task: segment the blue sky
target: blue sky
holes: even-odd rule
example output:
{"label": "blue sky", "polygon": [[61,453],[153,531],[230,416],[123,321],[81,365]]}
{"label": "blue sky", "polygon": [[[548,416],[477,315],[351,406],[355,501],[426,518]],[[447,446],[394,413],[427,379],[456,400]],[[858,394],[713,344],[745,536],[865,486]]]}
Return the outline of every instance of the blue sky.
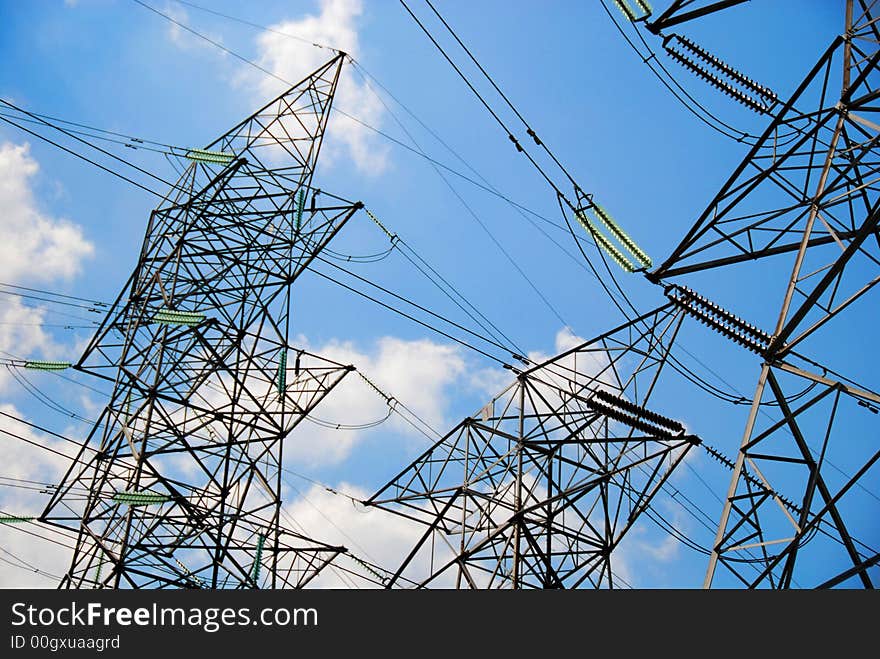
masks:
{"label": "blue sky", "polygon": [[[446,18],[585,191],[592,192],[658,264],[669,253],[747,150],[703,124],[668,93],[627,46],[599,2],[486,2],[441,4]],[[129,0],[0,1],[0,96],[30,110],[172,145],[202,147],[280,90],[280,83]],[[451,184],[554,308],[548,308],[424,159],[334,114],[330,121],[326,156],[319,165],[315,184],[345,198],[362,201],[526,351],[552,355],[575,336],[589,338],[623,321],[593,278],[504,201],[453,175]],[[396,1],[342,0],[242,3],[217,0],[209,8],[343,49],[500,192],[546,219],[531,218],[574,254],[552,190],[537,175]],[[10,166],[5,192],[26,219],[7,226],[2,281],[102,300],[115,298],[136,260],[153,197],[8,125],[0,123],[0,142]],[[314,277],[303,277],[295,287],[295,330],[314,351],[353,361],[385,388],[418,411],[442,432],[478,408],[504,383],[505,371],[477,354]],[[786,98],[843,25],[842,0],[757,0],[688,28],[686,34]],[[351,492],[371,493],[424,448],[424,440],[393,421],[367,433],[301,432],[290,468]],[[167,0],[147,3],[288,79],[303,75],[332,53]],[[58,312],[91,319],[89,312],[51,305],[39,313],[40,302],[7,297],[11,325],[0,325],[0,349],[18,356],[73,357],[90,333],[50,325],[83,324]],[[391,99],[347,65],[338,107],[408,144],[399,119],[428,154],[458,171],[474,175]],[[666,539],[645,523],[621,559],[634,586],[698,586],[706,558]],[[672,378],[656,396],[657,406],[733,457],[744,425],[746,406],[724,406]],[[383,540],[322,489],[300,479],[290,493],[294,508],[314,535],[338,533],[313,509],[319,506],[359,539],[377,560],[401,557],[409,531],[390,521]],[[743,316],[768,326],[777,313],[782,287],[757,296],[747,291],[791,267],[785,264],[732,277],[708,275],[702,284]],[[749,397],[759,370],[758,359],[692,323],[681,337],[688,350]],[[470,322],[396,253],[386,260],[357,267],[357,272],[462,323]],[[78,440],[89,427],[48,409],[0,371],[0,404]],[[715,519],[730,476],[701,455],[676,483]],[[764,120],[666,63],[700,102],[740,129],[760,133]],[[350,424],[382,416],[382,402],[353,386],[318,411],[319,417]],[[66,407],[92,419],[102,403],[100,393],[46,376],[32,380]],[[856,377],[870,375],[870,365],[852,357],[864,347],[865,333],[841,328],[826,355]],[[332,248],[351,255],[381,252],[388,241],[364,219],[348,226]],[[103,142],[101,146],[168,180],[175,173],[162,155]],[[663,302],[662,292],[637,275],[621,276],[628,293],[643,311]],[[711,542],[711,533],[666,497],[656,504],[703,543]],[[20,472],[51,481],[59,465],[33,463],[19,450]],[[5,565],[0,571],[0,583],[49,583]],[[52,249],[18,249],[39,226]],[[113,162],[113,167],[160,191],[163,186]],[[7,532],[0,538],[12,552],[25,541]],[[482,80],[480,88],[498,109],[502,104]],[[46,554],[43,568],[51,572],[58,556]],[[854,318],[868,318],[872,309],[854,309]],[[14,495],[0,492],[0,501],[8,509]],[[32,260],[12,266],[17,251]],[[33,497],[15,504],[38,505]]]}

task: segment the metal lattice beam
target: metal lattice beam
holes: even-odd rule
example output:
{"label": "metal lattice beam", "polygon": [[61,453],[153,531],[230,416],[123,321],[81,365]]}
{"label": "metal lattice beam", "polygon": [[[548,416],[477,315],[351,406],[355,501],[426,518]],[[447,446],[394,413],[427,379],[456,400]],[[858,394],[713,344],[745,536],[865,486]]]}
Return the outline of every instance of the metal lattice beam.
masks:
{"label": "metal lattice beam", "polygon": [[110,401],[42,515],[45,522],[77,530],[76,548],[62,587],[303,587],[344,548],[324,544],[296,532],[282,519],[281,478],[284,439],[352,369],[290,345],[292,283],[361,206],[313,189],[311,182],[344,57],[341,53],[205,148],[187,153],[188,167],[166,199],[151,215],[139,261],[128,283],[75,367],[114,383]]}
{"label": "metal lattice beam", "polygon": [[425,532],[388,584],[477,588],[538,588],[615,587],[615,577],[611,569],[612,553],[698,438],[686,434],[682,425],[646,407],[681,321],[681,313],[669,304],[657,310],[518,375],[517,380],[482,410],[479,417],[464,420],[370,499],[369,504],[390,510],[425,526]]}
{"label": "metal lattice beam", "polygon": [[[860,480],[876,477],[874,466],[880,455],[861,439],[862,424],[849,418],[872,410],[878,395],[868,387],[854,384],[798,354],[794,349],[871,291],[880,280],[880,126],[874,122],[880,82],[880,44],[871,3],[847,1],[844,35],[835,39],[672,254],[649,278],[656,282],[766,259],[792,258],[792,263],[775,327],[766,332],[745,324],[713,303],[687,291],[675,293],[676,301],[702,322],[760,354],[764,361],[710,557],[705,584],[710,587],[720,566],[746,587],[859,585],[872,588],[877,578],[869,573],[876,563],[871,531],[860,517],[866,503],[858,499]],[[849,464],[849,470],[832,473],[833,459]],[[768,292],[773,284],[765,277]]]}

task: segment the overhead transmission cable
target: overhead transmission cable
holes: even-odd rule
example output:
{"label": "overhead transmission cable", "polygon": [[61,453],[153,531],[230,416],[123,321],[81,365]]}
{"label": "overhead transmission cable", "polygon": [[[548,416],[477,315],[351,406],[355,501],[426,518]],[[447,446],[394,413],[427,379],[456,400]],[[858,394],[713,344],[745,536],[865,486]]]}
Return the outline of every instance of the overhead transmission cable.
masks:
{"label": "overhead transmission cable", "polygon": [[[577,200],[578,208],[573,204],[534,159],[528,151],[516,140],[511,131],[424,25],[412,11],[404,0],[400,0],[401,4],[448,62],[504,130],[519,152],[523,153],[537,170],[551,186],[559,198],[579,218],[601,251],[608,252],[620,266],[630,272],[636,271],[638,267],[628,264],[619,254],[611,239],[607,237],[602,229],[587,218],[586,211],[593,211],[599,220],[612,235],[614,241],[618,242],[641,262],[642,269],[650,267],[651,261],[600,206],[594,203],[591,196],[584,193],[573,177],[539,137],[494,80],[458,36],[448,23],[430,2],[426,0],[428,5],[461,47],[520,120],[526,128],[527,133],[550,157],[574,188]],[[581,206],[583,200],[587,202],[585,206]],[[582,255],[587,258],[581,248]]]}
{"label": "overhead transmission cable", "polygon": [[[710,128],[735,141],[754,146],[761,136],[735,128],[710,111],[687,91],[676,78],[664,65],[644,38],[637,22],[630,22],[641,43],[649,54],[644,55],[621,27],[614,12],[609,9],[605,0],[601,0],[603,9],[627,44],[651,72],[682,106]],[[803,130],[792,125],[792,130],[785,134],[777,136],[775,147],[783,146],[803,134]],[[771,144],[761,148],[772,148]],[[654,63],[660,70],[654,68]]]}
{"label": "overhead transmission cable", "polygon": [[[390,239],[391,247],[388,251],[395,249],[417,270],[499,345],[506,342],[508,351],[513,355],[517,355],[523,352],[498,326],[491,321],[433,266],[412,247],[396,232],[390,230],[368,209],[364,209],[368,217]],[[348,260],[336,258],[333,260],[343,260],[347,264]],[[319,257],[325,262],[329,263],[325,258]]]}
{"label": "overhead transmission cable", "polygon": [[[0,99],[0,103],[16,111],[26,115],[38,121],[44,126],[52,128],[73,139],[121,163],[126,165],[147,176],[167,186],[172,189],[177,189],[177,185],[127,160],[89,142],[61,127],[28,111],[23,109],[4,99]],[[0,117],[0,119],[9,123],[14,123],[4,117]],[[20,126],[19,127],[32,134],[37,134]],[[36,135],[42,139],[46,139],[41,136]],[[68,151],[77,155],[72,151]]]}
{"label": "overhead transmission cable", "polygon": [[296,40],[320,49],[326,49],[338,53],[342,51],[332,46],[316,42],[310,39],[279,30],[236,17],[184,0],[172,0],[177,3],[204,12],[208,13],[261,30]]}
{"label": "overhead transmission cable", "polygon": [[[78,449],[82,450],[85,449],[99,454],[100,451],[81,442],[76,441],[56,432],[12,414],[0,410],[0,416],[8,418],[18,423],[23,424],[38,431],[74,445]],[[78,463],[87,464],[75,456],[71,456],[51,447],[41,444],[32,439],[14,433],[5,428],[0,428],[0,432],[7,435],[43,449],[51,453],[56,454],[69,460],[73,463]]]}
{"label": "overhead transmission cable", "polygon": [[42,289],[1,282],[0,287],[22,290],[65,299],[87,304],[91,307],[108,307],[108,303],[87,298],[66,294],[54,292]]}
{"label": "overhead transmission cable", "polygon": [[159,193],[144,185],[79,153],[29,129],[7,118],[0,116],[0,120],[17,128],[90,164],[147,192],[161,199],[165,200],[168,196]]}
{"label": "overhead transmission cable", "polygon": [[[530,137],[547,152],[573,186],[579,203],[582,198],[588,202],[587,207],[582,209],[573,204],[531,155],[516,139],[509,128],[470,81],[404,0],[400,0],[403,7],[468,87],[506,133],[519,152],[523,153],[556,193],[560,208],[571,235],[585,260],[589,263],[596,277],[614,303],[627,319],[632,319],[610,293],[580,243],[567,217],[565,206],[575,214],[585,212],[587,208],[594,208],[607,225],[623,235],[621,239],[628,248],[631,242],[603,211],[600,211],[589,195],[585,194],[570,174],[542,141],[516,108],[457,35],[429,1],[428,4],[454,38],[515,113],[525,126]],[[615,249],[597,226],[588,225],[589,233],[599,249],[599,253],[614,284],[629,307],[638,315],[637,311],[630,301],[608,266],[603,253],[615,254]],[[636,253],[643,254],[637,247]],[[626,269],[633,271],[635,267]],[[619,265],[625,266],[618,260]]]}
{"label": "overhead transmission cable", "polygon": [[[502,193],[440,136],[361,64],[355,59],[350,57],[353,68],[360,74],[368,89],[382,104],[399,126],[402,122],[370,83],[372,81],[395,103],[458,161],[462,164],[483,184],[479,188],[500,198],[566,255],[576,265],[592,276],[598,278],[596,272],[585,265],[582,259],[577,257],[569,251],[567,247],[558,241],[534,220],[538,219],[565,233],[569,233],[566,227],[517,203]],[[450,170],[426,155],[423,156],[438,167],[445,169],[471,183],[476,184],[473,180],[463,176],[454,170]],[[583,240],[580,236],[575,236],[578,241]]]}
{"label": "overhead transmission cable", "polygon": [[[119,143],[131,143],[134,148],[143,148],[147,144],[159,147],[165,147],[161,150],[156,150],[164,153],[168,150],[177,151],[184,151],[189,150],[178,146],[140,137],[126,133],[119,132],[97,127],[83,123],[73,121],[56,116],[34,112],[29,112],[28,116],[35,118],[29,121],[36,123],[39,119],[43,119],[83,129],[92,133],[99,133],[125,139]],[[12,115],[4,115],[13,118],[17,118]],[[96,135],[89,135],[93,137],[99,137]]]}
{"label": "overhead transmission cable", "polygon": [[536,145],[540,146],[547,154],[573,185],[577,188],[577,183],[564,166],[547,146],[545,142],[541,140],[523,116],[501,89],[492,77],[479,62],[470,50],[462,41],[453,29],[429,0],[425,0],[426,3],[459,45],[469,57],[479,70],[526,128],[527,135],[532,138]]}
{"label": "overhead transmission cable", "polygon": [[[96,133],[90,131],[98,131],[102,129],[79,130],[71,128],[67,130],[72,134],[99,140],[134,150],[141,150],[148,151],[165,155],[183,155],[170,150],[166,148],[158,148],[134,141],[130,139],[123,140]],[[0,116],[30,124],[39,125],[44,126],[43,122],[36,119],[24,117],[14,114],[0,112]],[[78,125],[74,123],[52,117],[51,120],[62,123]],[[44,117],[44,115],[35,115],[39,117]]]}
{"label": "overhead transmission cable", "polygon": [[[70,329],[86,327],[90,328],[100,326],[99,319],[86,317],[79,315],[69,313],[50,306],[34,306],[15,301],[16,295],[9,294],[7,298],[0,298],[0,305],[11,305],[34,311],[43,311],[47,313],[78,321],[82,323],[88,323],[84,326],[75,326],[69,323],[56,325]],[[35,324],[29,322],[3,321],[2,324],[13,325],[28,325],[32,326]],[[40,324],[43,326],[50,326],[45,324]]]}
{"label": "overhead transmission cable", "polygon": [[48,396],[37,387],[12,365],[6,365],[6,367],[12,377],[31,395],[48,408],[67,417],[92,426],[97,422],[93,419],[89,419],[80,415],[76,412],[65,407]]}
{"label": "overhead transmission cable", "polygon": [[[311,265],[307,268],[316,275],[377,304],[445,337],[486,357],[501,364],[506,364],[504,360],[472,344],[390,305],[369,294],[359,290],[324,272]],[[325,259],[316,258],[321,261],[348,274],[353,277],[376,288],[389,295],[415,307],[428,314],[444,321],[494,346],[501,348],[504,352],[508,352],[507,348],[500,346],[495,342],[442,317],[420,305],[390,291],[390,290],[361,277]]]}

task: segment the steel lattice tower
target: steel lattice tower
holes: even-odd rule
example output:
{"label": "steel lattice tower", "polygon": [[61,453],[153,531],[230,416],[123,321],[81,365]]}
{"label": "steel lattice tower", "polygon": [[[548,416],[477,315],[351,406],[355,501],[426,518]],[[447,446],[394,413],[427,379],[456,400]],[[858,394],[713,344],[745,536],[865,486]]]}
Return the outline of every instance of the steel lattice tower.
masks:
{"label": "steel lattice tower", "polygon": [[425,524],[425,533],[387,584],[474,588],[614,588],[615,577],[611,569],[613,551],[687,453],[700,439],[687,434],[681,424],[646,407],[684,314],[669,304],[517,375],[517,380],[484,408],[478,418],[465,419],[370,499],[369,503]]}
{"label": "steel lattice tower", "polygon": [[[724,566],[738,583],[751,587],[829,586],[842,585],[872,587],[876,581],[869,573],[880,557],[871,547],[872,517],[857,500],[857,487],[880,459],[880,451],[853,417],[880,403],[880,395],[797,352],[805,343],[822,347],[823,331],[837,316],[864,298],[880,280],[876,270],[880,262],[880,149],[880,126],[876,122],[880,77],[880,35],[870,2],[847,0],[844,33],[834,40],[670,257],[648,277],[658,283],[748,263],[790,258],[791,264],[774,330],[768,332],[708,322],[730,312],[684,288],[667,289],[683,306],[702,315],[700,320],[760,355],[762,367],[710,559],[705,585],[711,586],[718,566]],[[842,447],[857,456],[845,478],[828,467]],[[796,504],[788,505],[776,492],[784,492]]]}
{"label": "steel lattice tower", "polygon": [[112,382],[112,398],[43,513],[44,522],[77,530],[76,550],[61,587],[301,587],[342,550],[294,533],[282,520],[281,477],[284,438],[352,369],[290,346],[292,283],[361,206],[315,190],[311,183],[344,57],[341,53],[205,148],[187,153],[187,169],[161,205],[151,215],[138,265],[75,368]]}

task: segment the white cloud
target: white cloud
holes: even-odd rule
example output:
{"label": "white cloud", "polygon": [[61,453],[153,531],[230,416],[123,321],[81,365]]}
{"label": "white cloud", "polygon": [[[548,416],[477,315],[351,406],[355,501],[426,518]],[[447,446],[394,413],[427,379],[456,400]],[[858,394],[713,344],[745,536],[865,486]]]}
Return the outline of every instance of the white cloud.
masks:
{"label": "white cloud", "polygon": [[[409,341],[392,337],[380,338],[371,350],[359,349],[353,342],[333,340],[323,345],[311,347],[301,336],[297,342],[316,354],[343,364],[353,364],[382,390],[396,397],[433,428],[443,431],[451,422],[445,417],[452,398],[452,385],[457,384],[466,372],[465,359],[457,347],[424,339]],[[345,459],[368,431],[338,430],[304,422],[292,434],[285,447],[285,457],[293,462],[311,465],[337,463]],[[355,373],[350,373],[317,407],[313,416],[322,421],[350,424],[366,423],[380,419],[388,413],[385,401]],[[414,435],[417,431],[396,415],[391,415],[382,429],[390,428],[405,434]]]}
{"label": "white cloud", "polygon": [[12,282],[29,281],[46,281],[59,278],[69,279],[79,272],[83,260],[93,254],[95,247],[85,239],[81,228],[68,220],[49,216],[38,207],[32,189],[32,180],[39,170],[39,164],[31,157],[28,143],[18,145],[6,142],[0,145],[0,232],[5,237],[0,243],[0,281]]}
{"label": "white cloud", "polygon": [[[40,166],[30,154],[29,145],[4,142],[0,147],[0,226],[4,239],[0,244],[0,280],[9,283],[40,283],[72,278],[79,272],[83,261],[94,254],[94,247],[85,237],[81,228],[68,220],[51,216],[39,207],[32,187]],[[37,515],[45,504],[45,495],[41,491],[11,487],[14,478],[51,483],[59,480],[66,465],[64,458],[0,432],[0,450],[3,456],[2,483],[0,487],[0,509],[9,514]],[[28,568],[22,568],[18,556],[37,568],[55,573],[64,569],[69,559],[69,551],[44,539],[27,534],[28,530],[52,537],[51,531],[28,524],[21,528],[10,525],[0,526],[0,583],[3,587],[52,586],[54,582]],[[0,354],[28,358],[54,358],[66,351],[44,329],[45,309],[32,307],[19,296],[3,295],[0,301]],[[37,434],[27,426],[0,415],[0,428],[44,445],[60,447],[60,440]],[[0,368],[0,392],[11,393],[11,376],[6,368]],[[10,403],[0,403],[0,410],[18,417],[22,416]]]}
{"label": "white cloud", "polygon": [[[42,327],[46,310],[26,306],[19,296],[0,296],[0,356],[7,357],[11,355],[21,358],[35,358],[55,356],[60,352],[59,348]],[[7,391],[9,383],[13,379],[7,368],[0,366],[0,392]]]}
{"label": "white cloud", "polygon": [[[301,494],[286,507],[287,518],[295,520],[300,530],[319,541],[338,546],[344,546],[358,558],[393,571],[401,564],[424,532],[424,527],[392,513],[374,508],[367,508],[342,496],[334,494],[319,486],[313,486]],[[329,588],[347,588],[354,584],[360,587],[369,586],[368,582],[329,567],[324,569],[308,587]],[[374,578],[367,570],[347,557],[341,556],[335,560],[340,566],[364,575],[367,579]],[[341,483],[335,489],[362,501],[370,495],[361,489],[346,483]],[[423,573],[430,567],[426,565],[416,565],[418,573]],[[429,556],[418,556],[416,562],[429,560]]]}
{"label": "white cloud", "polygon": [[[286,20],[270,26],[271,32],[265,32],[257,40],[258,53],[257,64],[285,81],[296,83],[326,62],[332,55],[332,51],[315,47],[310,42],[327,45],[343,51],[357,59],[359,48],[359,40],[356,23],[362,12],[361,0],[321,0],[320,13],[295,20]],[[388,166],[388,145],[379,144],[370,130],[348,117],[335,113],[330,119],[322,153],[322,161],[326,164],[338,163],[349,157],[360,172],[370,175],[380,175]],[[358,82],[351,67],[345,67],[338,83],[334,106],[375,127],[380,127],[384,112],[382,103],[365,82]],[[249,67],[242,74],[242,79],[257,93],[260,104],[284,91],[285,84]],[[294,35],[307,41],[290,38],[284,34]]]}

